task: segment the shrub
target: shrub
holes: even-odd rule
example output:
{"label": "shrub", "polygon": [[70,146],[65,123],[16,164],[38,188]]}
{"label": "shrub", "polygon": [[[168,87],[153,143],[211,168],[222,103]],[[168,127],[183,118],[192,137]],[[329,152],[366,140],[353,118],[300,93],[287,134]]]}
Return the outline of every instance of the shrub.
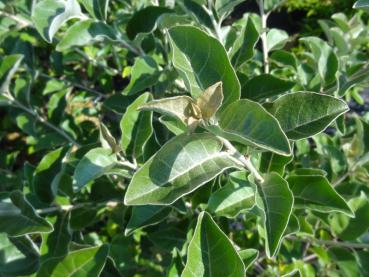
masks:
{"label": "shrub", "polygon": [[[42,0],[1,2],[0,60],[1,149],[0,192],[0,276],[246,276],[368,276],[369,216],[368,186],[369,118],[365,110],[350,110],[350,106],[365,106],[362,90],[368,87],[368,25],[358,11],[352,18],[337,12],[328,20],[318,21],[327,39],[302,36],[297,43],[283,30],[268,27],[267,18],[284,2],[277,0],[258,0],[260,14],[248,13],[230,25],[224,23],[235,7],[243,1],[227,0],[141,1]],[[357,9],[368,10],[368,1],[362,0],[354,4]]]}

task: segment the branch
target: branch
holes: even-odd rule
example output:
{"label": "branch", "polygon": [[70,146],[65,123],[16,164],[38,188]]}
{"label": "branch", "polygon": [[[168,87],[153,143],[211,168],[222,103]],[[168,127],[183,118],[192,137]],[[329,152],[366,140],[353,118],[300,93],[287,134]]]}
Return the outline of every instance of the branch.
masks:
{"label": "branch", "polygon": [[269,63],[268,52],[269,52],[267,40],[267,21],[269,14],[266,14],[264,10],[264,4],[263,0],[257,0],[259,8],[260,16],[261,16],[262,30],[261,37],[263,53],[264,69],[264,73],[268,74],[270,72]]}
{"label": "branch", "polygon": [[40,72],[38,72],[39,76],[40,76],[47,79],[52,80],[56,80],[63,81],[70,85],[71,86],[87,91],[95,94],[102,98],[106,98],[108,96],[101,92],[94,89],[90,88],[84,86],[73,82],[66,79],[61,79],[47,75],[47,74]]}
{"label": "branch", "polygon": [[20,24],[20,25],[22,28],[25,27],[32,25],[31,22],[25,19],[20,17],[17,15],[10,14],[3,11],[0,11],[0,16],[4,16],[9,18],[15,21]]}
{"label": "branch", "polygon": [[110,208],[114,208],[115,207],[121,203],[124,203],[121,201],[105,201],[107,202],[97,203],[89,202],[74,204],[76,205],[67,205],[55,206],[47,208],[42,209],[38,209],[35,211],[39,214],[46,214],[55,212],[59,211],[68,212],[82,207],[89,206],[105,206]]}
{"label": "branch", "polygon": [[249,157],[246,157],[241,154],[229,141],[221,137],[218,137],[223,143],[226,148],[228,149],[232,156],[242,163],[242,164],[255,178],[258,183],[261,184],[265,181],[264,180],[260,173],[258,171],[254,166],[251,161]]}
{"label": "branch", "polygon": [[28,113],[41,123],[56,132],[63,137],[68,141],[78,147],[80,146],[79,143],[63,130],[49,122],[44,118],[42,117],[33,110],[25,106],[20,102],[13,97],[10,93],[6,93],[2,95],[7,98],[11,104],[18,108],[19,108]]}
{"label": "branch", "polygon": [[361,243],[349,242],[337,241],[323,240],[311,238],[301,238],[299,237],[289,236],[285,238],[292,241],[309,242],[321,245],[330,246],[337,246],[350,248],[359,249],[363,249],[368,248],[369,250],[369,244],[367,243]]}

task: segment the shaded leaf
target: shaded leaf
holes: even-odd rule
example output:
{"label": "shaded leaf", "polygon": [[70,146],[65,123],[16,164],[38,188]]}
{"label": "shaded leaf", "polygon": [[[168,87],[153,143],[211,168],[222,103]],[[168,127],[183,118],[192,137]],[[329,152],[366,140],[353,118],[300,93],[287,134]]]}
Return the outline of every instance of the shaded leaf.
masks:
{"label": "shaded leaf", "polygon": [[290,163],[293,159],[293,156],[283,156],[270,152],[263,152],[261,156],[259,170],[264,173],[276,172],[277,173],[282,176],[283,176],[285,170],[285,166]]}
{"label": "shaded leaf", "polygon": [[338,59],[333,49],[329,45],[328,43],[317,37],[305,37],[300,40],[307,45],[310,49],[314,57],[317,69],[322,80],[324,83],[328,84],[332,82],[336,79],[336,74],[338,70],[339,66]]}
{"label": "shaded leaf", "polygon": [[276,77],[270,74],[262,74],[248,80],[242,87],[242,98],[250,99],[256,101],[267,98],[279,95],[288,91],[294,87],[295,83],[290,81],[284,80]]}
{"label": "shaded leaf", "polygon": [[254,56],[254,49],[259,39],[259,34],[250,16],[242,29],[240,34],[235,41],[231,50],[230,55],[233,66],[236,68],[240,67],[244,63],[250,59]]}
{"label": "shaded leaf", "polygon": [[40,233],[45,233],[53,231],[52,225],[47,221],[41,217],[37,215],[35,211],[29,202],[24,198],[23,194],[19,191],[15,191],[10,194],[10,198],[11,202],[0,202],[0,232],[4,232],[11,236],[19,236],[27,234]]}
{"label": "shaded leaf", "polygon": [[146,205],[150,204],[163,205],[167,205],[172,203],[181,197],[193,191],[214,178],[228,168],[237,166],[236,161],[225,152],[222,152],[222,142],[211,134],[204,133],[202,134],[193,134],[189,135],[185,134],[176,137],[168,142],[135,173],[127,190],[124,201],[128,205]]}
{"label": "shaded leaf", "polygon": [[208,204],[208,210],[212,213],[214,213],[218,216],[224,216],[232,218],[236,217],[239,213],[245,210],[251,209],[255,204],[255,185],[249,182],[246,177],[246,172],[241,171],[230,174],[228,183],[223,187],[211,194]]}
{"label": "shaded leaf", "polygon": [[91,16],[92,16],[97,19],[104,20],[106,19],[107,15],[108,6],[109,4],[109,0],[79,0]]}
{"label": "shaded leaf", "polygon": [[369,225],[369,202],[367,196],[362,192],[360,196],[355,198],[350,199],[348,203],[355,216],[354,218],[351,218],[346,215],[342,214],[333,214],[329,219],[333,232],[340,238],[344,240],[354,240],[363,234],[368,231]]}
{"label": "shaded leaf", "polygon": [[136,58],[135,62],[131,70],[131,77],[128,86],[124,89],[123,94],[126,95],[133,95],[143,91],[148,88],[156,84],[158,81],[160,74],[158,70],[158,66],[154,59],[148,56],[143,56],[145,57],[140,57]]}
{"label": "shaded leaf", "polygon": [[235,7],[239,4],[243,2],[245,0],[216,0],[215,3],[215,8],[217,13],[220,18],[223,18],[230,14]]}
{"label": "shaded leaf", "polygon": [[164,115],[159,118],[159,121],[167,127],[173,134],[178,135],[182,134],[182,133],[186,132],[187,128],[187,127],[184,123],[169,116]]}
{"label": "shaded leaf", "polygon": [[36,168],[33,174],[32,183],[32,187],[38,199],[42,201],[42,202],[51,203],[54,199],[57,192],[58,188],[55,184],[58,182],[53,182],[61,171],[63,166],[63,160],[67,153],[70,147],[62,147],[50,152],[44,156]]}
{"label": "shaded leaf", "polygon": [[164,206],[138,206],[132,208],[132,213],[128,223],[125,230],[125,235],[127,236],[133,233],[137,229],[156,224],[162,221],[169,215],[172,210],[172,207]]}
{"label": "shaded leaf", "polygon": [[137,109],[152,99],[151,93],[144,93],[137,98],[127,109],[122,118],[120,124],[122,135],[120,144],[124,152],[127,156],[132,156],[138,158],[143,155],[143,148],[145,144],[149,139],[153,133],[152,124],[152,111],[140,111]]}
{"label": "shaded leaf", "polygon": [[344,248],[337,247],[333,247],[328,250],[329,257],[333,260],[333,262],[337,264],[339,268],[341,273],[345,276],[361,276],[359,271],[359,267],[357,265],[357,261],[354,254],[352,251]]}
{"label": "shaded leaf", "polygon": [[38,269],[39,259],[39,255],[37,247],[28,236],[24,236],[12,238],[8,238],[5,233],[0,233],[0,258],[0,276],[20,276],[29,275],[33,273]]}
{"label": "shaded leaf", "polygon": [[202,212],[199,216],[194,234],[188,248],[187,259],[186,265],[182,274],[183,277],[192,276],[228,276],[241,277],[245,276],[245,267],[240,256],[235,249],[232,243],[217,225],[208,213]]}
{"label": "shaded leaf", "polygon": [[10,55],[0,58],[0,95],[4,93],[9,91],[9,86],[12,78],[18,69],[23,59],[23,55]]}
{"label": "shaded leaf", "polygon": [[113,168],[117,161],[116,159],[116,155],[112,153],[110,149],[99,148],[95,148],[86,153],[84,157],[80,161],[77,166],[74,172],[74,177],[73,177],[75,181],[73,185],[73,190],[77,191],[81,189],[91,181],[100,177],[105,174],[108,170]]}
{"label": "shaded leaf", "polygon": [[149,33],[155,30],[157,26],[157,21],[160,16],[166,13],[170,13],[173,11],[165,7],[149,6],[139,11],[134,14],[127,24],[126,31],[128,36],[132,41],[136,36],[137,34],[142,33]]}

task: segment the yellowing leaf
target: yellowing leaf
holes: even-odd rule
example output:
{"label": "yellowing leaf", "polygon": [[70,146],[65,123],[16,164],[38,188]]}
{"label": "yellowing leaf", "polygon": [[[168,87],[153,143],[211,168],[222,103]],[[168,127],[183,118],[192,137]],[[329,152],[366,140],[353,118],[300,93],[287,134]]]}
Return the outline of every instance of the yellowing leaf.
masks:
{"label": "yellowing leaf", "polygon": [[222,103],[224,98],[223,93],[222,82],[217,82],[217,83],[211,86],[204,91],[196,101],[198,106],[201,111],[202,117],[204,119],[210,119],[217,112],[220,107]]}

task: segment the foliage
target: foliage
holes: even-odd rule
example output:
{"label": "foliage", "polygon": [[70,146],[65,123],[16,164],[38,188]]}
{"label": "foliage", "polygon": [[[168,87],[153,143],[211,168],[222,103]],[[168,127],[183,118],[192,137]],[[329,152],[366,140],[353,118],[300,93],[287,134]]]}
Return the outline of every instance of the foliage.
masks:
{"label": "foliage", "polygon": [[232,12],[244,1],[212,0],[149,1],[145,0],[37,0],[0,1],[0,125],[0,276],[246,276],[368,276],[369,242],[369,114],[355,107],[364,105],[367,99],[363,93],[369,84],[369,26],[362,15],[369,10],[368,0],[358,0],[351,12],[353,17],[341,12],[318,22],[325,37],[308,36],[294,39],[284,30],[267,27],[268,17],[284,4],[292,9],[298,5],[278,0],[258,0],[259,14],[247,13],[240,19],[233,19]]}

